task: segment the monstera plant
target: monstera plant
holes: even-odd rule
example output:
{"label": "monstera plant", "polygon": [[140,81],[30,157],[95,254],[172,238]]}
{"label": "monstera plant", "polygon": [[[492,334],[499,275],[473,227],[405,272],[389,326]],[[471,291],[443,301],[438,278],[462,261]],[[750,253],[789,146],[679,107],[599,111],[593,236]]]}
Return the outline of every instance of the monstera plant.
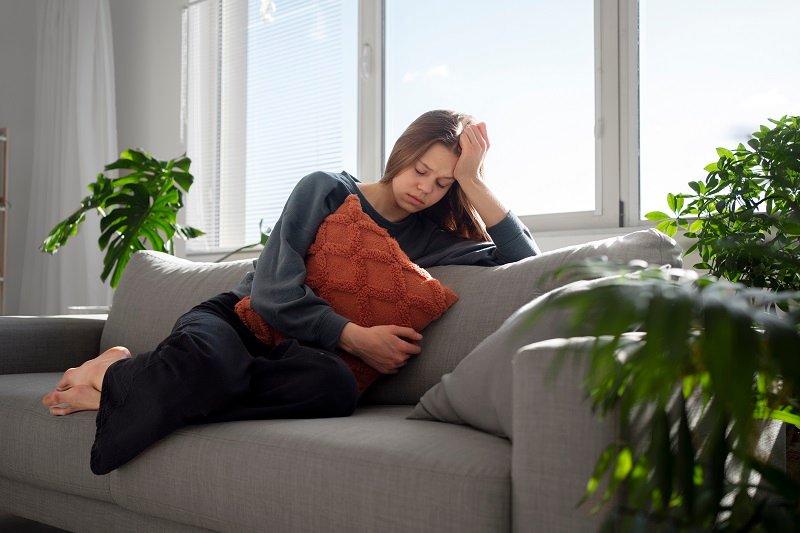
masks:
{"label": "monstera plant", "polygon": [[131,256],[136,251],[148,248],[174,254],[173,241],[174,236],[189,239],[203,235],[203,231],[177,223],[177,213],[183,205],[183,193],[188,192],[194,179],[189,170],[191,161],[186,155],[167,161],[159,161],[143,150],[129,149],[121,153],[119,159],[105,166],[105,172],[122,171],[120,177],[110,177],[103,173],[99,173],[95,182],[89,185],[90,194],[81,200],[80,207],[68,217],[55,226],[40,247],[41,251],[53,254],[78,232],[79,227],[85,220],[87,212],[94,210],[100,215],[100,227],[101,233],[98,243],[101,250],[106,252],[101,278],[104,282],[110,278],[110,287],[116,287]]}

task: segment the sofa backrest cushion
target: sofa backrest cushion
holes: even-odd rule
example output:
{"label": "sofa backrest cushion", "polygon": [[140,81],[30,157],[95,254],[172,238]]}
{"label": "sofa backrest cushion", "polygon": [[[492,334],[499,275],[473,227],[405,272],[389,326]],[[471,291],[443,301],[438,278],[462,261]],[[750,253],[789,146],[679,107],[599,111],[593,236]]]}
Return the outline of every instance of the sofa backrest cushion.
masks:
{"label": "sofa backrest cushion", "polygon": [[[655,230],[647,229],[621,236],[558,249],[514,263],[496,267],[442,266],[428,269],[431,275],[458,294],[460,300],[442,316],[425,328],[421,354],[411,359],[400,373],[378,379],[363,396],[362,403],[415,405],[423,394],[449,372],[485,338],[495,331],[518,308],[537,297],[576,278],[565,275],[553,280],[552,273],[564,266],[589,258],[605,257],[614,262],[625,263],[638,259],[651,264],[681,266],[681,251],[675,241]],[[170,331],[176,319],[195,305],[216,294],[234,288],[245,274],[253,269],[252,260],[217,263],[194,262],[157,252],[143,251],[133,255],[116,290],[111,309],[101,340],[102,349],[122,344],[135,353],[152,350]]]}
{"label": "sofa backrest cushion", "polygon": [[141,251],[132,255],[113,297],[112,306],[101,339],[101,350],[118,345],[126,346],[134,354],[152,350],[169,334],[177,318],[197,304],[219,293],[233,289],[253,266],[253,260],[242,260],[219,263],[195,262],[154,251]]}
{"label": "sofa backrest cushion", "polygon": [[611,262],[624,263],[639,259],[654,265],[682,266],[681,249],[673,239],[653,229],[646,229],[620,236],[557,249],[518,262],[496,267],[444,266],[429,268],[430,274],[459,294],[459,301],[446,313],[425,330],[420,355],[411,359],[399,374],[384,376],[375,382],[362,398],[362,403],[414,405],[426,391],[437,383],[482,341],[500,327],[506,319],[522,306],[539,296],[579,278],[569,272],[555,279],[552,274],[563,267],[586,259],[605,257]]}

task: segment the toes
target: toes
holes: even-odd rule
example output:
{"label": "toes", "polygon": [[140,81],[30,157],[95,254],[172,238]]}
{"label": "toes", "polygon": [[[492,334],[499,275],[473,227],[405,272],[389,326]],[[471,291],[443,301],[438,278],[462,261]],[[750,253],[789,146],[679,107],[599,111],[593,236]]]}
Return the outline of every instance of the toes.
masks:
{"label": "toes", "polygon": [[56,390],[61,391],[68,389],[72,385],[72,381],[73,375],[77,369],[74,368],[68,368],[64,373],[62,379],[58,382],[56,386]]}
{"label": "toes", "polygon": [[42,403],[49,408],[53,408],[58,407],[58,408],[65,407],[70,405],[68,395],[67,393],[60,391],[54,391],[45,395],[42,399]]}
{"label": "toes", "polygon": [[67,404],[65,406],[59,407],[50,407],[49,410],[50,414],[54,416],[63,416],[78,411]]}
{"label": "toes", "polygon": [[47,407],[52,415],[59,416],[70,414],[76,412],[90,410],[97,410],[99,406],[100,393],[91,387],[86,385],[77,385],[65,391],[54,391],[47,394],[42,398],[42,403]]}
{"label": "toes", "polygon": [[60,391],[54,391],[44,395],[42,399],[42,403],[46,406],[53,406],[61,403],[60,398]]}
{"label": "toes", "polygon": [[45,394],[42,398],[41,401],[43,405],[47,406],[51,405],[51,403],[50,398],[53,393],[51,393],[53,392]]}

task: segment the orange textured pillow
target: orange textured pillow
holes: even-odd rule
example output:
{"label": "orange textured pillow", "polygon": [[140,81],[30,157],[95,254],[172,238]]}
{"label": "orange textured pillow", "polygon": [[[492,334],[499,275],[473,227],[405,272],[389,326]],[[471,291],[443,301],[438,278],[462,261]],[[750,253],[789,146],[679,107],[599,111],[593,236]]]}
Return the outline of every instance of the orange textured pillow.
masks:
{"label": "orange textured pillow", "polygon": [[[319,296],[327,301],[337,313],[364,327],[392,324],[409,327],[419,331],[438,318],[458,300],[457,295],[408,258],[395,239],[362,211],[359,197],[354,194],[347,197],[342,205],[322,222],[306,257],[306,284]],[[264,321],[251,309],[249,295],[237,304],[236,313],[259,340],[268,344],[276,344],[287,338]],[[339,354],[354,373],[361,393],[382,374],[356,357],[340,350]]]}

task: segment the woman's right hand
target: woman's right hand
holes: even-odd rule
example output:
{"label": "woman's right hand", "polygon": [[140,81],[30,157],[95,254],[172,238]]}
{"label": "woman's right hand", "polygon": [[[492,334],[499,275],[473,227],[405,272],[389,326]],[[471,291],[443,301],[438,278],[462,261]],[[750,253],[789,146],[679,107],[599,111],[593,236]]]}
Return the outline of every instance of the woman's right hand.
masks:
{"label": "woman's right hand", "polygon": [[365,327],[349,322],[345,327],[340,337],[339,345],[346,351],[360,358],[368,365],[383,374],[394,374],[398,372],[411,356],[420,353],[420,347],[416,343],[422,339],[422,335],[411,328],[393,325],[384,325],[369,327]]}

